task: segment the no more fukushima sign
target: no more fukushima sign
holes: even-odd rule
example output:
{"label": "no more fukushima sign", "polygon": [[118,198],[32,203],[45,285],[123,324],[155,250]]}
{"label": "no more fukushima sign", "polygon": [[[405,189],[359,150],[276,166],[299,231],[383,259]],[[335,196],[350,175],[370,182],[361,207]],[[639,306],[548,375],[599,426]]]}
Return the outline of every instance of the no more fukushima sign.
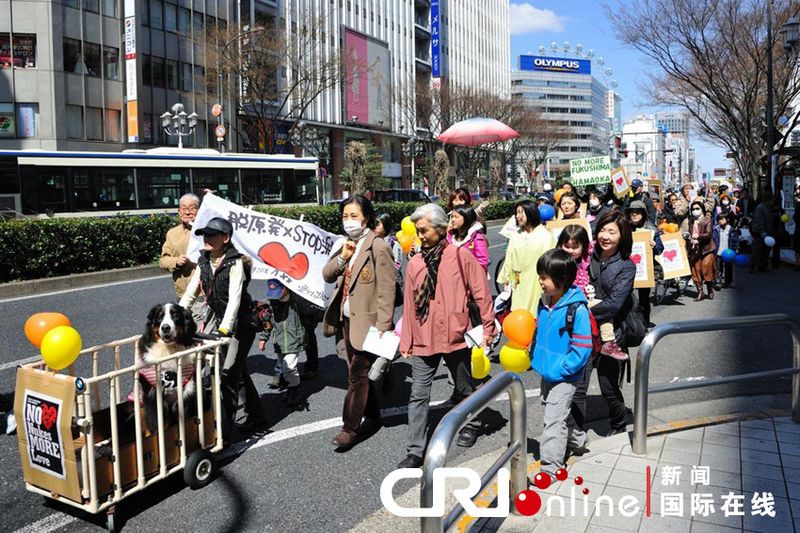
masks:
{"label": "no more fukushima sign", "polygon": [[609,156],[600,156],[596,157],[574,159],[570,161],[570,182],[575,186],[581,186],[605,184],[611,181],[611,169]]}

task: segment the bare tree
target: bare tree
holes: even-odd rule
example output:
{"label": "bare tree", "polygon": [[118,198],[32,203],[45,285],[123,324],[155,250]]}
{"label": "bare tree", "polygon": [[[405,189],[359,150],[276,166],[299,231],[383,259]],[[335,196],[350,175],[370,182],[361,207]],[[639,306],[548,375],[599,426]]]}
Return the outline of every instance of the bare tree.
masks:
{"label": "bare tree", "polygon": [[433,170],[434,178],[434,194],[438,195],[443,199],[449,192],[449,186],[448,179],[450,164],[448,155],[444,150],[440,149],[436,151],[434,158]]}
{"label": "bare tree", "polygon": [[502,166],[500,162],[497,158],[493,158],[490,163],[489,168],[490,196],[492,200],[497,200],[499,197],[499,193],[503,188],[504,181],[503,177]]}
{"label": "bare tree", "polygon": [[[288,23],[279,18],[274,27],[246,28],[240,34],[233,24],[212,31],[209,41],[216,44],[207,50],[207,85],[211,88],[221,85],[238,95],[238,113],[247,117],[251,132],[262,140],[266,151],[270,150],[274,132],[278,122],[289,119],[289,134],[312,103],[325,91],[344,81],[347,75],[341,54],[331,51],[327,41],[325,17],[308,17],[291,23],[290,27],[281,26]],[[263,143],[255,142],[256,147]]]}
{"label": "bare tree", "polygon": [[[739,170],[746,182],[763,173],[766,121],[777,122],[800,92],[797,63],[789,58],[780,43],[780,32],[774,31],[772,43],[766,43],[767,11],[772,0],[642,0],[626,4],[624,9],[614,8],[611,19],[617,34],[623,41],[643,53],[659,67],[659,72],[650,75],[647,85],[648,93],[657,104],[681,107],[688,111],[703,137],[713,143],[727,147],[733,154]],[[774,117],[765,117],[767,55],[768,45],[772,48],[774,59]],[[798,8],[789,0],[774,0],[774,27],[779,28]],[[789,128],[794,127],[799,120],[796,114]],[[758,179],[756,188],[760,190],[763,181]],[[658,30],[654,29],[652,22],[658,20]],[[606,6],[607,11],[611,16],[613,8]],[[776,148],[783,148],[785,138]]]}

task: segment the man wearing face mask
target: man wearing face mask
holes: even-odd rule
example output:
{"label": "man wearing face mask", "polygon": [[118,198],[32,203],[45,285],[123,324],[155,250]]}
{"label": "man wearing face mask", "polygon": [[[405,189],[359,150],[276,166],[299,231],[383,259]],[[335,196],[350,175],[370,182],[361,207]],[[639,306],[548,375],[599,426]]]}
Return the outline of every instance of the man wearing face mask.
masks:
{"label": "man wearing face mask", "polygon": [[374,234],[376,216],[371,202],[362,195],[353,195],[341,204],[342,226],[348,238],[337,250],[323,269],[324,281],[336,284],[323,321],[325,336],[342,335],[348,359],[348,386],[343,408],[343,426],[331,443],[342,451],[349,449],[359,441],[375,433],[382,425],[377,397],[373,382],[369,378],[369,371],[377,356],[362,349],[368,331],[373,327],[382,334],[392,329],[396,286],[394,263],[391,249],[385,241]]}
{"label": "man wearing face mask", "polygon": [[724,215],[728,223],[734,226],[736,225],[737,219],[736,207],[731,202],[730,197],[725,193],[721,193],[719,199],[719,204],[716,208],[715,213],[715,220],[721,215]]}

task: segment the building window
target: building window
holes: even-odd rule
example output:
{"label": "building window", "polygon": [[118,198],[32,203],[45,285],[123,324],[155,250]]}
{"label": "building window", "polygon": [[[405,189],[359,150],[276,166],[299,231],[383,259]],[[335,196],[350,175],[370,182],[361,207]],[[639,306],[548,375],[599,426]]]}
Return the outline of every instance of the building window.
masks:
{"label": "building window", "polygon": [[203,31],[204,22],[203,21],[203,13],[194,11],[193,16],[193,22],[195,39],[198,39]]}
{"label": "building window", "polygon": [[121,127],[120,123],[121,119],[121,113],[119,110],[107,109],[105,111],[105,119],[103,123],[105,130],[105,139],[109,141],[121,142]]}
{"label": "building window", "polygon": [[192,66],[187,63],[180,63],[180,90],[187,93],[192,91]]}
{"label": "building window", "polygon": [[103,15],[110,17],[117,18],[118,16],[118,7],[117,0],[103,0]]}
{"label": "building window", "polygon": [[150,0],[150,26],[155,29],[163,29],[163,2],[160,0]]}
{"label": "building window", "polygon": [[31,138],[36,137],[38,130],[38,121],[39,119],[38,104],[34,103],[19,103],[16,107],[16,129],[18,138]]}
{"label": "building window", "polygon": [[101,77],[101,48],[99,44],[84,42],[84,60],[86,64],[86,75],[94,77]]}
{"label": "building window", "polygon": [[178,90],[178,64],[176,61],[166,60],[166,85],[167,89],[174,90]]}
{"label": "building window", "polygon": [[86,107],[86,138],[89,140],[103,140],[103,130],[102,109],[90,107]]}
{"label": "building window", "polygon": [[16,125],[15,127],[16,120],[14,112],[14,104],[10,103],[0,103],[0,138],[14,138],[16,135]]}
{"label": "building window", "polygon": [[173,32],[177,32],[178,27],[177,24],[177,6],[173,4],[167,3],[164,6],[164,26],[167,31]]}
{"label": "building window", "polygon": [[84,73],[84,68],[81,51],[81,45],[80,41],[67,38],[63,38],[63,53],[64,69],[66,72],[70,72],[80,74]]}
{"label": "building window", "polygon": [[165,84],[164,59],[162,58],[152,57],[152,87],[164,88]]}
{"label": "building window", "polygon": [[14,34],[0,33],[0,68],[10,68],[12,65],[16,68],[36,68],[36,35]]}
{"label": "building window", "polygon": [[179,8],[178,17],[178,32],[183,35],[189,35],[191,31],[191,10],[184,8]]}
{"label": "building window", "polygon": [[99,5],[99,0],[83,0],[83,5],[85,10],[91,12],[98,13],[100,12]]}
{"label": "building window", "polygon": [[146,86],[152,86],[152,60],[151,56],[147,54],[142,54],[142,83]]}
{"label": "building window", "polygon": [[141,118],[141,122],[140,123],[141,127],[140,136],[141,143],[152,144],[153,140],[153,121],[151,115],[145,113]]}
{"label": "building window", "polygon": [[149,1],[145,0],[144,1],[140,0],[139,5],[139,17],[143,26],[149,26],[150,22],[149,13]]}
{"label": "building window", "polygon": [[80,0],[64,0],[64,5],[74,8],[79,9],[80,7]]}
{"label": "building window", "polygon": [[83,115],[81,106],[70,105],[66,105],[67,133],[67,139],[83,139],[84,136],[83,131]]}
{"label": "building window", "polygon": [[202,66],[194,66],[194,92],[203,94],[204,90],[204,86],[203,82],[204,78],[204,72]]}
{"label": "building window", "polygon": [[113,80],[119,80],[119,52],[117,48],[103,46],[103,52],[104,74],[106,79]]}

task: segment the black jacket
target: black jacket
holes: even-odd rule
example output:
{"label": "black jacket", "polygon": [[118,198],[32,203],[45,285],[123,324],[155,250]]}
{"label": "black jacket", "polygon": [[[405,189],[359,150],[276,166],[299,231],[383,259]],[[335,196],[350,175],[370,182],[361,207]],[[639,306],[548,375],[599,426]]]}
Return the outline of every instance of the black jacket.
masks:
{"label": "black jacket", "polygon": [[[209,306],[216,316],[221,319],[224,315],[229,299],[230,271],[236,260],[243,257],[234,246],[230,246],[215,271],[212,271],[209,252],[203,252],[198,261],[198,267],[200,271],[200,281],[202,292],[205,296]],[[245,262],[244,267],[245,278],[242,290],[241,302],[239,306],[238,317],[244,315],[252,306],[252,300],[247,290],[247,286],[250,280],[250,273],[249,262]]]}
{"label": "black jacket", "polygon": [[591,308],[591,310],[597,323],[613,322],[615,331],[624,320],[633,303],[632,297],[636,266],[630,259],[623,259],[619,252],[605,262],[601,262],[599,246],[597,246],[591,260],[589,270],[590,280],[595,289],[595,298],[602,301]]}

